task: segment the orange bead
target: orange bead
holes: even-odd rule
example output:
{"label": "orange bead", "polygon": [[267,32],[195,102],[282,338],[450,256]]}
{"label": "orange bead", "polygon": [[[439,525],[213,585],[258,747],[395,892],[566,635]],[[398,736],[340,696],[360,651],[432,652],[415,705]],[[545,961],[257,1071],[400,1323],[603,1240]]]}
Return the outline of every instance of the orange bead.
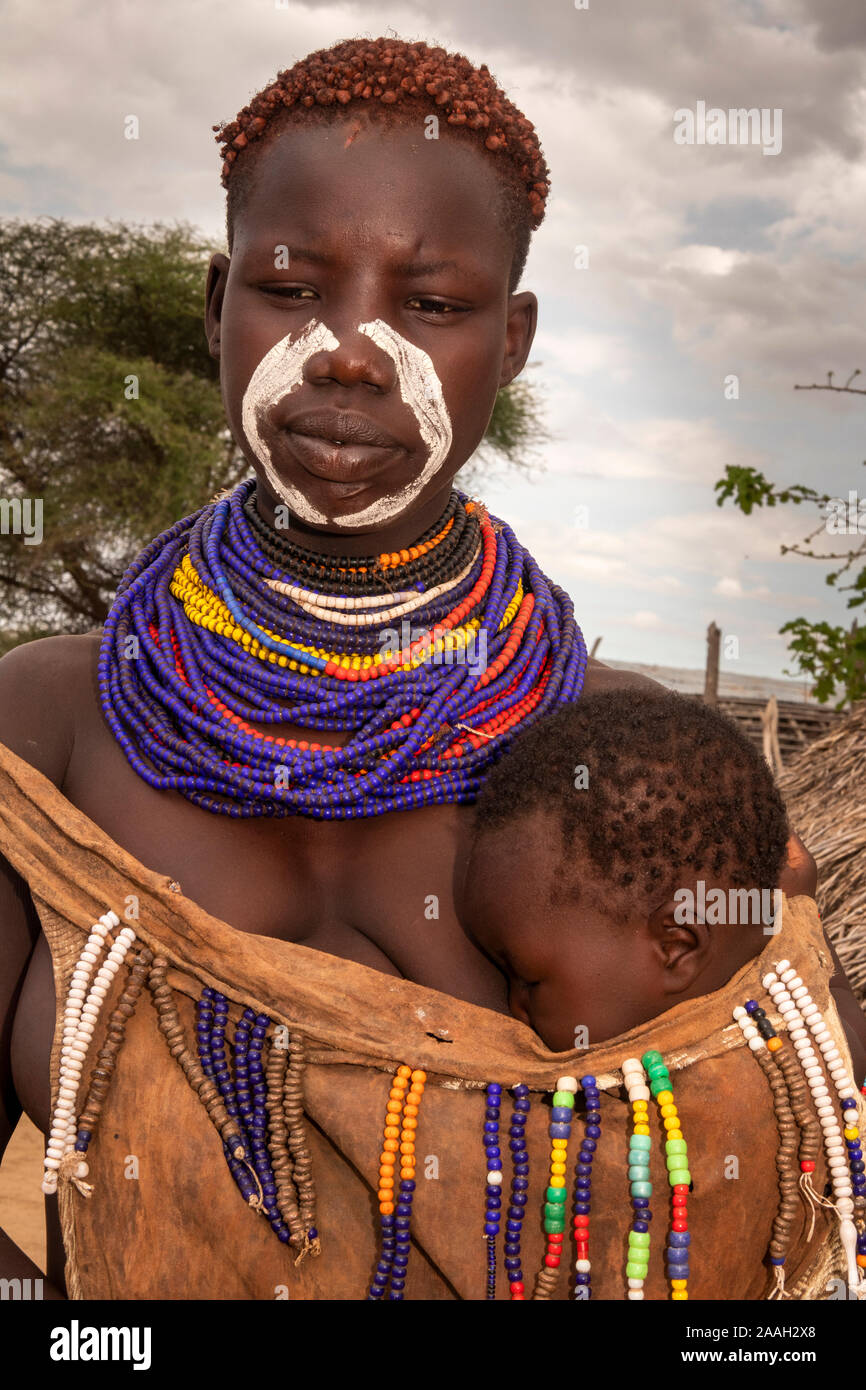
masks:
{"label": "orange bead", "polygon": [[416,1129],[418,1124],[417,1118],[412,1116],[404,1116],[403,1121],[403,1129],[412,1131]]}
{"label": "orange bead", "polygon": [[400,1150],[401,1154],[415,1154],[415,1146],[413,1142],[403,1142],[400,1146]]}
{"label": "orange bead", "polygon": [[399,1101],[402,1103],[405,1099],[405,1087],[392,1087],[389,1093],[389,1099],[393,1101]]}
{"label": "orange bead", "polygon": [[413,1166],[409,1168],[402,1168],[400,1174],[401,1180],[413,1180],[415,1177],[416,1170]]}
{"label": "orange bead", "polygon": [[783,1044],[783,1040],[779,1037],[774,1037],[767,1040],[767,1046],[768,1050],[773,1051],[779,1050]]}
{"label": "orange bead", "polygon": [[383,1150],[392,1154],[397,1152],[399,1148],[398,1140],[398,1136],[390,1136],[383,1142]]}
{"label": "orange bead", "polygon": [[384,1174],[380,1172],[379,1179],[379,1190],[384,1190],[393,1189],[394,1185],[393,1168],[391,1171],[392,1175]]}
{"label": "orange bead", "polygon": [[418,1105],[407,1103],[404,1108],[404,1115],[413,1118],[417,1117],[419,1110]]}
{"label": "orange bead", "polygon": [[400,1130],[399,1126],[390,1125],[385,1127],[384,1135],[387,1140],[397,1140],[400,1136]]}
{"label": "orange bead", "polygon": [[425,1083],[427,1079],[427,1074],[422,1070],[417,1069],[412,1071],[411,1076],[412,1083]]}
{"label": "orange bead", "polygon": [[389,1100],[386,1107],[386,1112],[389,1114],[394,1114],[399,1115],[402,1111],[402,1105],[400,1101],[396,1100]]}
{"label": "orange bead", "polygon": [[[392,1201],[383,1199],[380,1193],[380,1198],[379,1209],[381,1214],[385,1215],[389,1215],[393,1214],[395,1209]],[[392,1194],[388,1194],[389,1197]]]}
{"label": "orange bead", "polygon": [[404,1064],[399,1067],[396,1074],[397,1076],[408,1080],[412,1075],[411,1068]]}

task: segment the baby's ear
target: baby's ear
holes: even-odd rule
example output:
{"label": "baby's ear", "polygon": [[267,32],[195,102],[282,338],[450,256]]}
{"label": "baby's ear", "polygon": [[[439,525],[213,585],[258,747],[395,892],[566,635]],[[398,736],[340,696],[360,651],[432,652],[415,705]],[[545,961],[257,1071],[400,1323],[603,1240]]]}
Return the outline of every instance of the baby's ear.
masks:
{"label": "baby's ear", "polygon": [[652,954],[659,966],[659,989],[665,994],[678,994],[688,990],[707,965],[711,952],[710,931],[701,914],[695,910],[693,895],[677,893],[650,913],[647,925],[652,940]]}

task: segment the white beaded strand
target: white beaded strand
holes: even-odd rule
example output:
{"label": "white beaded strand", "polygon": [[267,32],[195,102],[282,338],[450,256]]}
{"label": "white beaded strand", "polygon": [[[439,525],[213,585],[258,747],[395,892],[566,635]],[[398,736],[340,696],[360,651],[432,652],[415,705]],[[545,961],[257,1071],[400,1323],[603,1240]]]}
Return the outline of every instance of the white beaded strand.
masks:
{"label": "white beaded strand", "polygon": [[[380,605],[378,611],[368,613],[344,612],[345,603],[330,601],[343,596],[316,595],[276,579],[265,579],[265,585],[290,598],[308,615],[334,624],[353,627],[370,627],[393,621],[429,604],[461,583],[470,573],[482,549],[479,544],[469,562],[457,576],[421,593],[409,591],[392,597],[401,601],[394,604],[390,595],[368,596],[364,606]],[[382,609],[381,604],[387,601],[393,603],[390,608]],[[363,600],[354,600],[354,607],[359,608]]]}
{"label": "white beaded strand", "polygon": [[71,1165],[64,1162],[67,1154],[74,1153],[77,1130],[77,1104],[83,1066],[101,1008],[135,935],[131,927],[122,928],[88,990],[88,983],[110,930],[119,926],[119,917],[110,910],[93,925],[72,976],[65,1006],[59,1073],[59,1086],[44,1163],[43,1192],[49,1195],[56,1192],[60,1168],[69,1169],[80,1190],[90,1195],[84,1180],[89,1168],[83,1158]]}
{"label": "white beaded strand", "polygon": [[[840,1223],[840,1236],[846,1257],[849,1290],[858,1293],[859,1277],[856,1261],[856,1228],[853,1221],[853,1189],[845,1156],[846,1150],[841,1130],[818,1057],[809,1039],[806,1019],[791,994],[788,984],[800,990],[802,982],[786,959],[777,964],[777,970],[764,976],[762,983],[772,997],[777,1010],[783,1018],[808,1082],[822,1129],[824,1146],[834,1198],[832,1203]],[[805,1008],[810,1019],[817,1013],[822,1025],[820,1014],[807,992],[799,995],[799,1005]],[[830,1031],[824,1026],[828,1040]]]}

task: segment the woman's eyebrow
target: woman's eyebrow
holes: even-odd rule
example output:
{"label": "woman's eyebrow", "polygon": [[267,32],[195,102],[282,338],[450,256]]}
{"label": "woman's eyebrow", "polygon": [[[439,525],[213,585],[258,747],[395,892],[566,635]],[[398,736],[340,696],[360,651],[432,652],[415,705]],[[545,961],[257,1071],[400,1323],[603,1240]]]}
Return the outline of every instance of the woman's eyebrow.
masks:
{"label": "woman's eyebrow", "polygon": [[[415,278],[434,274],[448,270],[466,270],[456,260],[443,258],[438,260],[406,260],[395,263],[392,268],[394,274],[406,278]],[[320,251],[313,248],[287,245],[285,249],[291,266],[292,262],[303,262],[328,266],[333,265],[337,258],[335,255]],[[272,245],[257,249],[253,254],[271,259],[273,255]]]}

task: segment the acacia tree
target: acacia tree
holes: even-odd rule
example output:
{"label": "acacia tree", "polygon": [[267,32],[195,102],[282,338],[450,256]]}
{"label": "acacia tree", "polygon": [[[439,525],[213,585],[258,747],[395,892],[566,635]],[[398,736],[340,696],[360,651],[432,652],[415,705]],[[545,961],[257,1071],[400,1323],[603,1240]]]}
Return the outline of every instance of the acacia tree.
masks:
{"label": "acacia tree", "polygon": [[[219,385],[219,367],[209,354],[203,324],[203,291],[209,257],[217,250],[188,225],[72,225],[55,217],[32,221],[0,221],[0,592],[4,622],[0,650],[49,633],[85,631],[101,624],[126,566],[149,540],[251,471],[227,428]],[[499,393],[483,448],[467,479],[474,484],[494,457],[524,467],[531,445],[543,436],[532,391],[522,381]],[[12,524],[26,500],[41,504],[41,539],[33,544]]]}
{"label": "acacia tree", "polygon": [[[797,544],[780,546],[782,555],[801,555],[836,566],[825,574],[825,582],[848,596],[847,608],[860,608],[866,601],[866,499],[839,498],[796,483],[779,488],[756,469],[729,465],[715,486],[717,507],[729,499],[747,516],[757,507],[774,507],[778,504],[808,505],[817,508],[822,518]],[[837,623],[814,622],[800,616],[784,624],[778,631],[791,634],[788,646],[800,671],[813,678],[816,698],[824,703],[836,696],[836,708],[866,697],[866,631],[855,618],[849,628]],[[842,387],[834,385],[832,372],[828,372],[826,382],[794,387],[794,391],[835,391],[854,396],[866,396],[866,389],[850,384],[862,374],[858,366]],[[858,537],[831,551],[814,551],[813,542],[823,532],[832,536]]]}

